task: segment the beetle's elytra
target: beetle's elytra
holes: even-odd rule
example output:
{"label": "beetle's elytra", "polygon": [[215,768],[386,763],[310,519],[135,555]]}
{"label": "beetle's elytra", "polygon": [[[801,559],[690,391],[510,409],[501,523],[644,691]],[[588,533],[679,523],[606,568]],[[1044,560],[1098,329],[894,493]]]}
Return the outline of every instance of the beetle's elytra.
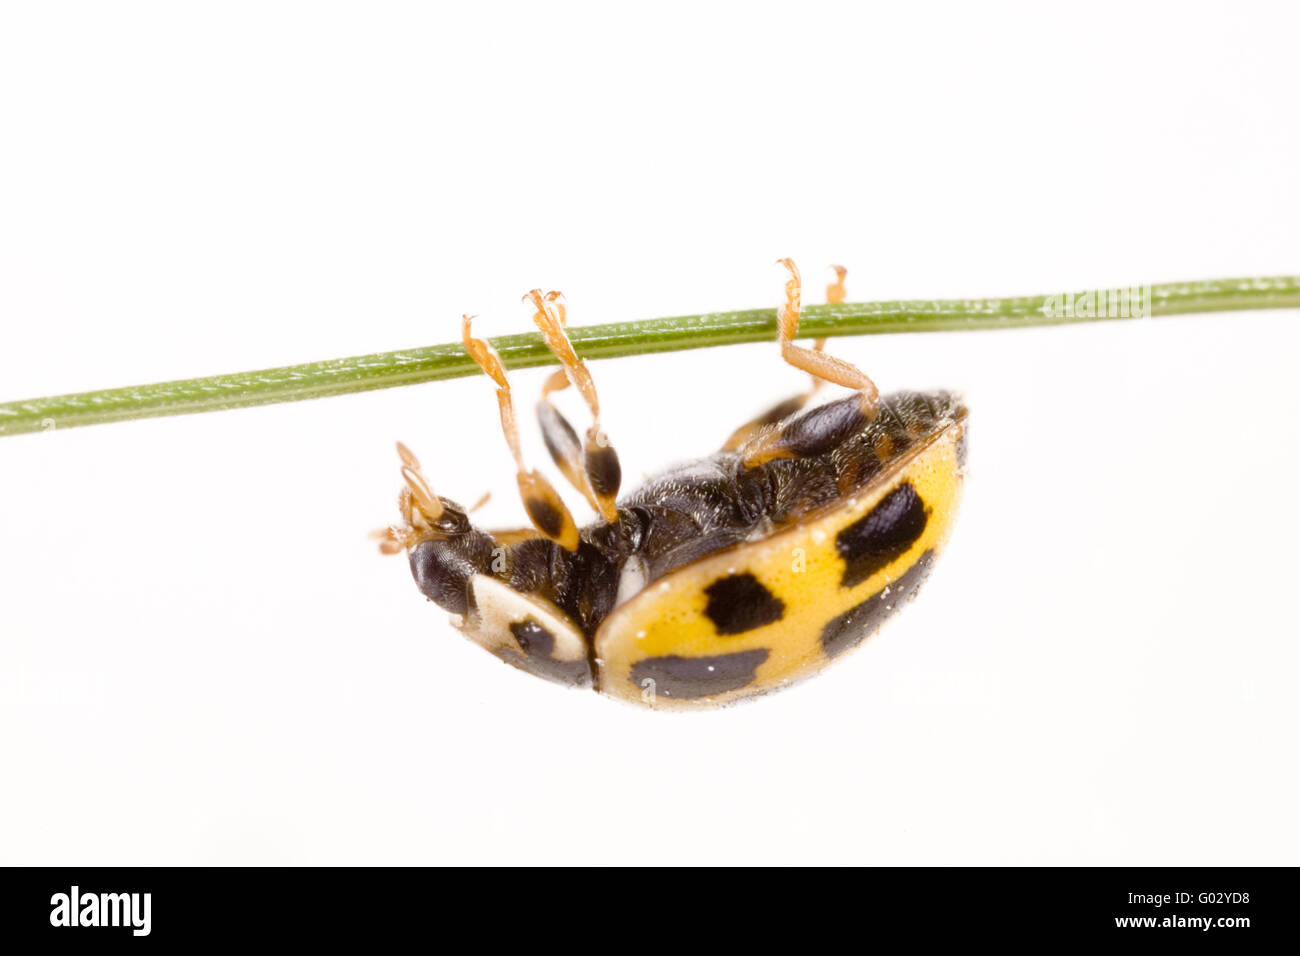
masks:
{"label": "beetle's elytra", "polygon": [[[535,321],[563,366],[545,384],[537,413],[548,450],[562,474],[598,513],[598,521],[580,529],[551,482],[523,462],[506,371],[491,345],[472,336],[470,316],[463,318],[464,347],[496,385],[501,425],[517,466],[518,485],[532,528],[493,532],[474,527],[465,508],[433,493],[413,453],[398,445],[405,485],[398,500],[404,521],[382,533],[385,553],[406,551],[420,592],[446,610],[468,636],[500,658],[537,676],[659,708],[709,707],[769,692],[816,672],[870,635],[921,587],[954,522],[963,479],[967,411],[950,392],[878,394],[875,385],[855,367],[823,352],[823,340],[810,349],[796,345],[802,283],[793,261],[781,260],[790,273],[778,328],[782,357],[814,378],[812,387],[736,430],[717,453],[663,473],[619,501],[619,458],[601,430],[599,400],[591,375],[568,341],[564,304],[558,293],[530,292]],[[591,427],[581,436],[550,402],[550,393],[572,385],[593,415]],[[854,394],[810,409],[804,408],[823,381],[849,387]],[[844,301],[844,270],[838,267],[827,301]]]}

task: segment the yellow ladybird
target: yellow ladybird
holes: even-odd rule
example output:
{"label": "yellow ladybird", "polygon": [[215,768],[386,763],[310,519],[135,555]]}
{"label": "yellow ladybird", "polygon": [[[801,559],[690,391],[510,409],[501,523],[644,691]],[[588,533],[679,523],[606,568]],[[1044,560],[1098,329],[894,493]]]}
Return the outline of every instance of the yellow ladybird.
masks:
{"label": "yellow ladybird", "polygon": [[[781,260],[791,274],[779,323],[782,358],[813,376],[813,387],[736,430],[717,453],[661,474],[621,500],[618,456],[601,431],[599,401],[590,374],[568,341],[563,301],[557,293],[530,292],[536,323],[563,366],[547,382],[537,411],[546,445],[562,474],[597,511],[600,520],[580,530],[550,481],[524,465],[505,368],[489,343],[473,337],[468,315],[463,322],[465,348],[496,384],[502,428],[517,465],[519,489],[533,527],[507,531],[478,530],[464,507],[434,494],[413,454],[401,444],[403,523],[387,529],[381,547],[387,554],[407,550],[414,578],[425,596],[453,614],[456,625],[494,655],[535,675],[657,708],[712,706],[766,693],[814,673],[859,643],[916,593],[951,530],[962,487],[967,410],[951,392],[899,393],[883,397],[857,368],[823,352],[824,340],[809,349],[794,344],[800,316],[800,277],[792,261]],[[592,412],[592,425],[581,437],[557,411],[548,396],[572,384]],[[850,396],[808,409],[804,407],[823,381],[853,389]],[[844,301],[844,270],[837,267],[837,281],[826,290],[831,303]]]}

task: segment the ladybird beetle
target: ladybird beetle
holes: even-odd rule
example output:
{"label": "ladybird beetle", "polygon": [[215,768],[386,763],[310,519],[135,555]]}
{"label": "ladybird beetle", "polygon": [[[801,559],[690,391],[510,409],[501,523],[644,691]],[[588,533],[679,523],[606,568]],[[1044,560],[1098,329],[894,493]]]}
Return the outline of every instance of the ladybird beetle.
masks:
{"label": "ladybird beetle", "polygon": [[[793,261],[782,260],[790,275],[778,323],[781,356],[813,377],[812,387],[741,427],[711,456],[667,470],[621,500],[619,458],[602,431],[598,397],[591,375],[568,341],[564,301],[558,293],[529,292],[535,321],[562,367],[547,380],[537,409],[545,444],[559,470],[600,516],[581,530],[550,481],[524,464],[506,369],[491,344],[472,335],[472,315],[462,318],[464,347],[495,384],[502,430],[516,466],[519,490],[532,528],[503,531],[478,530],[458,503],[434,494],[415,456],[400,443],[402,523],[380,533],[384,553],[407,552],[414,579],[423,595],[453,614],[453,623],[498,658],[537,676],[659,708],[712,707],[775,690],[816,672],[863,641],[920,588],[952,527],[963,480],[967,410],[952,392],[901,392],[881,398],[873,382],[853,365],[826,354],[824,338],[808,349],[797,345],[802,282]],[[572,385],[591,413],[591,427],[581,436],[552,404],[550,395]],[[852,395],[804,410],[823,381],[850,388]],[[845,301],[842,267],[826,295],[832,305]]]}

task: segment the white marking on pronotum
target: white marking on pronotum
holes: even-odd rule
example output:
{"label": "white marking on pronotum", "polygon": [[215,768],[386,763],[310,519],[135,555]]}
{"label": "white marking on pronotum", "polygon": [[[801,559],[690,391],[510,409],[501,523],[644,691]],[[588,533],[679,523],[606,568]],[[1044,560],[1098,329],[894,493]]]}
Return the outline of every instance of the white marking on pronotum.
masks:
{"label": "white marking on pronotum", "polygon": [[509,625],[533,619],[556,639],[552,655],[555,660],[570,661],[586,659],[586,643],[577,627],[554,605],[538,596],[522,594],[486,575],[476,574],[471,579],[475,607],[461,627],[472,639],[489,650],[509,649],[519,653],[521,649]]}

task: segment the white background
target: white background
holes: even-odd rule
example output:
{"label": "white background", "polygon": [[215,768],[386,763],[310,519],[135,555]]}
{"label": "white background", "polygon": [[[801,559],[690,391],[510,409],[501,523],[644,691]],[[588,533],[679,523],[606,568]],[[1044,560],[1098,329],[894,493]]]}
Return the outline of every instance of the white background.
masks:
{"label": "white background", "polygon": [[[0,862],[50,864],[432,862],[1297,863],[1297,564],[1297,313],[1293,310],[1009,332],[834,340],[884,387],[962,388],[972,409],[970,482],[952,543],[918,601],[854,656],[798,688],[725,712],[656,714],[519,675],[461,639],[416,591],[402,559],[380,559],[366,533],[395,518],[396,437],[419,451],[438,491],[466,501],[492,489],[486,524],[521,521],[490,387],[481,377],[310,403],[0,439]],[[857,4],[646,5],[13,4],[0,14],[0,400],[263,367],[455,340],[462,311],[480,312],[485,335],[530,328],[520,294],[537,285],[566,291],[574,325],[777,304],[779,255],[798,259],[817,302],[829,262],[848,264],[850,299],[1033,294],[1104,285],[1300,271],[1300,75],[1294,5],[914,5],[888,14]],[[627,479],[710,450],[741,420],[804,384],[768,344],[594,364]],[[515,376],[526,407],[544,372]]]}

